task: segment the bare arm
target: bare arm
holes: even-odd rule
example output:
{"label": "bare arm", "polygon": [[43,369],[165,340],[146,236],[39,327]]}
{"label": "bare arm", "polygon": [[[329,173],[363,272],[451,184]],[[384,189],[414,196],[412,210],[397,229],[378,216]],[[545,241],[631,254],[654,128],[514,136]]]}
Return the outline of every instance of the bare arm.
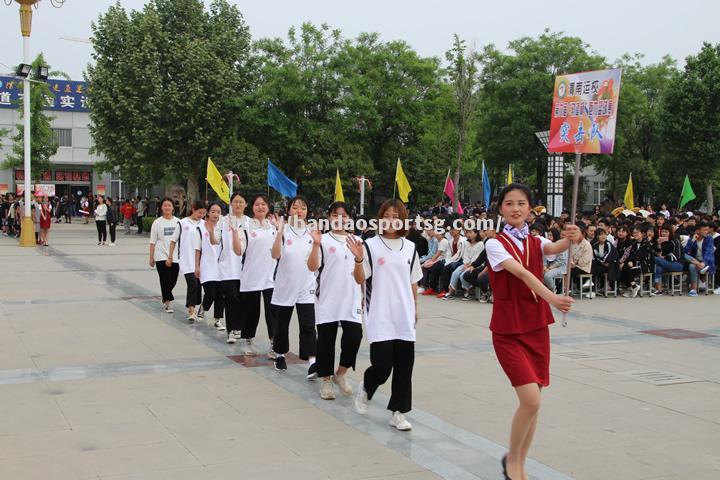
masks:
{"label": "bare arm", "polygon": [[320,259],[321,237],[320,232],[314,230],[310,232],[310,234],[313,240],[312,249],[307,262],[308,269],[312,272],[316,272],[320,267]]}
{"label": "bare arm", "polygon": [[573,302],[572,298],[568,296],[557,295],[551,291],[534,275],[517,261],[511,258],[502,262],[501,265],[504,269],[525,283],[525,285],[542,298],[559,310],[564,313],[569,311]]}
{"label": "bare arm", "polygon": [[153,267],[154,265],[154,259],[155,245],[154,243],[150,243],[149,258],[149,263],[150,267]]}
{"label": "bare arm", "polygon": [[276,260],[280,258],[282,251],[282,247],[284,228],[284,219],[276,215],[273,223],[277,229],[277,234],[275,240],[271,249],[271,254],[272,258]]}
{"label": "bare arm", "polygon": [[411,289],[413,296],[415,308],[415,324],[417,324],[418,319],[417,300],[418,292],[417,294],[418,289],[418,285],[416,282],[411,284]]}
{"label": "bare arm", "polygon": [[243,252],[243,244],[240,235],[240,229],[231,226],[232,236],[232,242],[233,252],[238,256],[242,256]]}
{"label": "bare arm", "polygon": [[200,277],[200,267],[201,251],[199,250],[195,250],[195,277],[199,279]]}
{"label": "bare arm", "polygon": [[365,273],[363,265],[364,257],[364,248],[361,240],[356,238],[354,235],[348,235],[346,242],[350,250],[354,256],[355,262],[353,272],[353,276],[357,284],[362,284],[365,280]]}
{"label": "bare arm", "polygon": [[580,229],[575,225],[566,225],[562,233],[563,238],[555,242],[546,244],[543,249],[544,255],[556,255],[568,250],[570,246],[570,241],[576,241],[580,239]]}

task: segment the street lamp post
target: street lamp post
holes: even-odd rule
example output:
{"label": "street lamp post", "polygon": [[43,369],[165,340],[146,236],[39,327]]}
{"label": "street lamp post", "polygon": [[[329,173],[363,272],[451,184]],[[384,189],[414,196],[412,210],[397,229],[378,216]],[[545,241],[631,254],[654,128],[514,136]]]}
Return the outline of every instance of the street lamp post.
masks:
{"label": "street lamp post", "polygon": [[[24,140],[24,209],[21,229],[20,246],[27,247],[32,247],[36,245],[33,222],[31,216],[31,138],[30,119],[31,115],[30,106],[30,74],[23,79],[23,100]],[[37,5],[41,0],[14,0],[19,4],[20,24],[23,41],[23,63],[31,65],[30,46],[30,38],[32,26],[32,7]],[[65,0],[50,0],[54,7],[61,7]]]}

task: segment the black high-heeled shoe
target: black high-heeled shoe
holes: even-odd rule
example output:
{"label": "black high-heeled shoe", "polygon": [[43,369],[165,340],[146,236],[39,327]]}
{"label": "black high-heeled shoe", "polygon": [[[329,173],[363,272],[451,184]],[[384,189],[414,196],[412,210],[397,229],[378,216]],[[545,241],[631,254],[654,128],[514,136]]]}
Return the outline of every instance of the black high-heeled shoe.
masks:
{"label": "black high-heeled shoe", "polygon": [[513,480],[507,474],[506,463],[507,459],[507,455],[504,455],[501,461],[503,472],[504,480]]}

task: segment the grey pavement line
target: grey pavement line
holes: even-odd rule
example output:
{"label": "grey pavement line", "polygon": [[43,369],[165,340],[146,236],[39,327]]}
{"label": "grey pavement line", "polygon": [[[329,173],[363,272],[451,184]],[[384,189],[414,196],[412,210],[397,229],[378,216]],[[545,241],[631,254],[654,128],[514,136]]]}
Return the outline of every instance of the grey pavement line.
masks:
{"label": "grey pavement line", "polygon": [[0,370],[0,385],[41,382],[45,381],[54,382],[120,376],[162,373],[173,373],[220,368],[227,368],[235,364],[226,357],[210,357],[148,361],[109,363],[59,367],[44,369],[37,368]]}
{"label": "grey pavement line", "polygon": [[[499,472],[499,462],[506,448],[483,437],[463,429],[422,410],[414,409],[411,416],[415,423],[413,434],[397,432],[387,425],[387,410],[383,418],[377,409],[372,409],[366,417],[356,414],[346,401],[329,402],[321,400],[317,392],[317,385],[306,381],[304,368],[301,364],[289,367],[296,375],[285,375],[268,368],[254,368],[250,370],[330,414],[347,425],[365,433],[383,445],[409,458],[419,465],[430,470],[448,480],[482,479],[496,477]],[[136,305],[158,310],[159,319],[190,336],[223,355],[237,355],[237,351],[225,343],[225,335],[204,322],[188,325],[181,314],[167,315],[159,310],[157,302],[137,299],[130,301]],[[103,277],[103,287],[115,292],[121,291],[124,297],[147,297],[157,293],[72,257],[52,255],[58,262],[68,267],[75,267],[79,274],[92,281]],[[568,476],[530,458],[527,464],[528,471],[534,478],[546,480],[572,480]],[[374,404],[387,402],[387,396],[379,393],[375,396]]]}
{"label": "grey pavement line", "polygon": [[[10,306],[33,305],[53,305],[76,304],[88,304],[97,303],[118,302],[129,299],[121,297],[97,297],[95,298],[79,298],[57,299],[38,299],[20,300],[0,301],[0,305]],[[160,299],[159,295],[155,296]]]}

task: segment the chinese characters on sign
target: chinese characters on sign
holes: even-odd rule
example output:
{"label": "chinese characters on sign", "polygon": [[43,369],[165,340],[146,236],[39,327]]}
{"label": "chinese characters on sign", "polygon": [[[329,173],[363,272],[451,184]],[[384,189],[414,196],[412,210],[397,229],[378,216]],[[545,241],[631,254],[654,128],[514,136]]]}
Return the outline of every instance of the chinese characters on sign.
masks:
{"label": "chinese characters on sign", "polygon": [[[87,112],[87,86],[85,82],[48,79],[47,84],[51,95],[47,99],[46,108],[49,110],[79,112]],[[6,77],[0,76],[0,108],[17,109],[20,101],[23,95],[23,82],[13,77]]]}
{"label": "chinese characters on sign", "polygon": [[621,69],[610,69],[557,76],[555,84],[548,151],[562,153],[596,153],[609,154],[613,152],[621,76]]}
{"label": "chinese characters on sign", "polygon": [[[53,182],[51,181],[59,182],[90,183],[90,171],[70,171],[54,170],[54,177],[52,171],[44,171],[41,176],[41,181],[46,182]],[[15,178],[16,182],[20,182],[24,181],[24,169],[17,169],[15,172]]]}

